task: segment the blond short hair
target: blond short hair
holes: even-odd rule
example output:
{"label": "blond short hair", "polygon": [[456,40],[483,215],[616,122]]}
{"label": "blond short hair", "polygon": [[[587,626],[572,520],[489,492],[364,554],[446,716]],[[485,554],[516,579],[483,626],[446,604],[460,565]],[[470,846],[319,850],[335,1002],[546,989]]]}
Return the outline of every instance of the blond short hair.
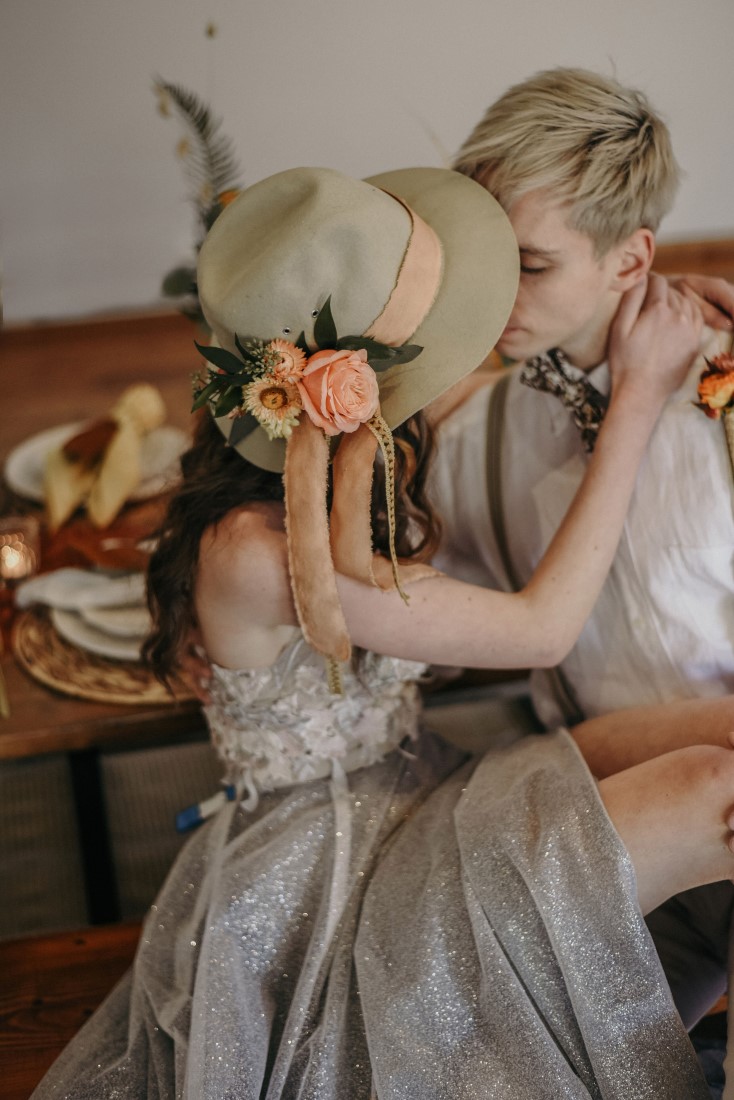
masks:
{"label": "blond short hair", "polygon": [[571,208],[569,222],[573,228],[591,237],[599,257],[642,226],[655,232],[674,201],[680,174],[672,149],[669,131],[643,94],[597,74],[580,69],[560,68],[542,72],[512,87],[491,106],[460,149],[453,167],[484,185],[507,211],[527,192],[543,188]]}

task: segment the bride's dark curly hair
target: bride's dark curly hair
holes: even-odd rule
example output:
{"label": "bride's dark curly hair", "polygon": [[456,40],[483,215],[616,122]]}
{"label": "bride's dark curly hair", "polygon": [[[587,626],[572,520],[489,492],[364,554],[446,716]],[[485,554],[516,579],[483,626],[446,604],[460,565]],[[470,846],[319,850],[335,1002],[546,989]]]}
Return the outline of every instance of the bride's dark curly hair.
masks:
{"label": "bride's dark curly hair", "polygon": [[[253,501],[283,501],[283,476],[255,467],[227,445],[209,413],[201,412],[192,446],[181,458],[183,481],[169,504],[148,569],[148,602],[154,624],[143,648],[143,660],[164,683],[173,675],[185,642],[196,623],[193,602],[193,589],[198,563],[200,542],[206,528],[216,525],[232,510]],[[433,450],[433,433],[424,415],[420,412],[393,431],[396,456],[395,492],[396,510],[396,547],[398,556],[403,560],[426,561],[433,555],[440,537],[440,521],[427,500],[426,481]],[[379,460],[375,465],[372,499],[373,542],[375,549],[389,557],[388,526],[385,502],[384,466]]]}

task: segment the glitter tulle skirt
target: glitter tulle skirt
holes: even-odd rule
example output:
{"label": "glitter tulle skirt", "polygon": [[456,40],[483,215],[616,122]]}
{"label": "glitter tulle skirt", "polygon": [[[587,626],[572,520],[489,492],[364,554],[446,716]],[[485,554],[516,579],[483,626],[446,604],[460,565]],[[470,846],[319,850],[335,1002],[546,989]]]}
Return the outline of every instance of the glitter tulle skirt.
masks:
{"label": "glitter tulle skirt", "polygon": [[350,816],[347,873],[342,876],[339,921],[333,922],[335,870],[346,843],[330,782],[321,780],[264,795],[253,813],[231,803],[197,831],[182,851],[145,923],[135,965],[48,1073],[33,1098],[196,1100],[435,1100],[439,1098],[705,1100],[708,1092],[670,997],[636,901],[632,868],[572,741],[562,732],[531,739],[471,761],[430,735],[347,777]]}

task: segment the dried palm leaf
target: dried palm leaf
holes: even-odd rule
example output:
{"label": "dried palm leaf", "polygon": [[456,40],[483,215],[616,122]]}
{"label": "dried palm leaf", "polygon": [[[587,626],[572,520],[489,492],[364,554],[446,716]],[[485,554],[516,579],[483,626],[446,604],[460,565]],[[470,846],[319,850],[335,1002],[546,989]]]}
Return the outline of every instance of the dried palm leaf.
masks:
{"label": "dried palm leaf", "polygon": [[187,127],[187,136],[179,143],[178,152],[192,190],[192,198],[205,234],[223,208],[219,196],[239,189],[240,169],[230,139],[220,133],[221,120],[213,116],[209,107],[193,92],[177,84],[173,84],[159,79],[154,82],[161,114],[168,117],[175,111]]}

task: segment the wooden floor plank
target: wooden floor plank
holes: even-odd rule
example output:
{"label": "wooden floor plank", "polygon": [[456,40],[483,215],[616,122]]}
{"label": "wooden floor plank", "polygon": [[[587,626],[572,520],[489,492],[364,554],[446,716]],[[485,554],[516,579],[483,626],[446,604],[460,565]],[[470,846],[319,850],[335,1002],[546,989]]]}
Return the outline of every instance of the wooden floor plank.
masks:
{"label": "wooden floor plank", "polygon": [[26,1100],[50,1065],[130,966],[140,934],[140,924],[132,923],[91,928],[81,931],[9,941],[0,944],[0,1094],[4,1100]]}

